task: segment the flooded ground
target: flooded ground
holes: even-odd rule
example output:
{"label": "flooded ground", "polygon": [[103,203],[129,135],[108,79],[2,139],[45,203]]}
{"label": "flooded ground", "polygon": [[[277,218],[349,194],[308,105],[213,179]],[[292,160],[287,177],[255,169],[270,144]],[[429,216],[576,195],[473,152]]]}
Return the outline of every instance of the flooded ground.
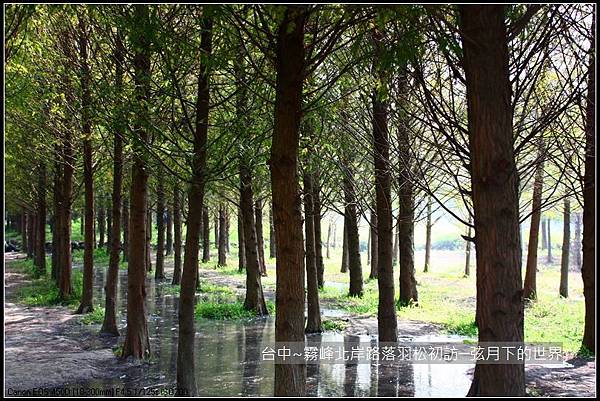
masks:
{"label": "flooded ground", "polygon": [[[147,306],[152,357],[148,362],[122,361],[112,352],[119,346],[125,333],[126,270],[120,270],[119,299],[120,339],[98,335],[99,325],[83,325],[71,309],[64,307],[46,308],[25,306],[12,302],[14,291],[23,280],[23,276],[11,269],[8,262],[5,277],[5,395],[20,395],[24,390],[77,388],[82,395],[120,395],[108,392],[118,388],[122,395],[169,395],[175,384],[175,373],[177,338],[177,296],[166,293],[170,280],[157,285],[153,278],[147,279]],[[262,345],[274,343],[274,317],[234,321],[197,320],[195,353],[197,387],[201,396],[272,396],[274,368],[272,362],[261,361]],[[464,396],[469,389],[473,365],[401,364],[387,366],[374,364],[324,364],[307,366],[307,396]],[[580,361],[579,365],[568,368],[529,367],[527,372],[530,387],[536,395],[595,395],[595,361]],[[309,337],[310,341],[337,342],[368,342],[376,340],[376,318],[348,316],[345,312],[323,306],[323,316],[345,318],[349,324],[344,333],[329,332]],[[399,334],[404,341],[462,341],[459,337],[443,336],[436,325],[414,321],[400,321]],[[201,279],[230,286],[243,294],[242,277],[224,276],[213,270],[201,270]],[[104,305],[103,290],[106,267],[95,270],[95,303]],[[273,297],[273,291],[266,289],[266,297]],[[5,261],[18,256],[5,254]],[[166,270],[169,278],[171,270],[169,265]]]}

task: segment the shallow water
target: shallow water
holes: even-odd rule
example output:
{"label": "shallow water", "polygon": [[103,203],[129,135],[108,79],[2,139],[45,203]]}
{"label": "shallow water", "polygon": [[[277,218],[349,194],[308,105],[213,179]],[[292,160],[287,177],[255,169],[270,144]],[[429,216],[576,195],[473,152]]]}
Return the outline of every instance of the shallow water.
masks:
{"label": "shallow water", "polygon": [[[262,361],[261,354],[264,344],[274,344],[274,317],[268,317],[239,321],[216,321],[208,320],[196,321],[196,341],[195,354],[197,387],[201,396],[272,396],[274,387],[274,366],[272,362]],[[390,366],[364,363],[307,365],[307,396],[465,396],[471,380],[466,373],[473,365],[454,365],[397,363]],[[147,282],[147,312],[152,356],[149,363],[135,364],[116,372],[110,379],[65,383],[65,386],[78,386],[100,390],[113,388],[136,389],[171,389],[175,387],[177,340],[177,314],[178,296],[165,294],[166,285],[157,285],[152,277]],[[360,343],[375,341],[370,335],[354,336],[331,332],[307,337],[311,341]],[[117,343],[122,343],[125,333],[126,317],[126,271],[120,270],[118,302],[121,336]],[[105,269],[99,267],[95,272],[95,303],[103,305]],[[413,341],[460,341],[459,337],[435,336],[414,337]],[[80,330],[88,335],[98,332],[99,325],[74,326],[73,330]],[[339,317],[345,315],[342,311],[326,309],[323,316]]]}

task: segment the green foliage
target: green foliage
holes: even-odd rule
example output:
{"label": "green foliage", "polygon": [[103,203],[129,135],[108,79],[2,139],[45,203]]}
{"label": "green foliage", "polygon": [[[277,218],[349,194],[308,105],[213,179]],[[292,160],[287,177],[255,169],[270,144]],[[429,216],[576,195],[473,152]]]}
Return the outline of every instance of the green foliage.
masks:
{"label": "green foliage", "polygon": [[96,305],[91,313],[89,313],[82,315],[80,322],[85,325],[98,324],[102,323],[104,319],[105,309],[105,308],[99,305]]}
{"label": "green foliage", "polygon": [[[245,309],[242,302],[237,301],[232,303],[202,302],[197,303],[195,310],[195,315],[197,319],[205,318],[203,319],[224,320],[233,320],[256,317],[255,311],[250,311]],[[272,315],[275,311],[275,307],[272,301],[267,301],[267,308]]]}
{"label": "green foliage", "polygon": [[347,322],[344,321],[340,319],[325,319],[322,323],[323,330],[328,331],[335,331],[342,332],[347,326]]}

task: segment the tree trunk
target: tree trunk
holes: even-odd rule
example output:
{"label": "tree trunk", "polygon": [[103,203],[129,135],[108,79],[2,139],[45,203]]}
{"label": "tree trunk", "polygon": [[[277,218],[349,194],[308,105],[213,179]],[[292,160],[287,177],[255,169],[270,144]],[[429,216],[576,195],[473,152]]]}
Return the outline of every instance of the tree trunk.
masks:
{"label": "tree trunk", "polygon": [[[467,239],[465,247],[465,269],[464,276],[469,278],[470,274],[470,268],[471,246],[471,241]],[[471,238],[471,227],[469,224],[467,231],[467,237]],[[471,223],[471,221],[468,222]]]}
{"label": "tree trunk", "polygon": [[[543,161],[538,161],[534,181],[532,201],[532,208],[531,221],[526,269],[524,285],[524,298],[531,300],[536,299],[536,283],[537,261],[538,242],[540,221],[541,217],[541,208],[543,184],[544,172],[544,165]],[[538,145],[538,160],[543,160],[544,154],[544,141],[540,139]]]}
{"label": "tree trunk", "polygon": [[[460,30],[462,39],[468,111],[469,147],[471,162],[471,179],[474,215],[477,273],[477,310],[476,317],[480,343],[489,342],[514,342],[516,346],[522,345],[524,336],[524,307],[521,282],[521,256],[519,222],[518,180],[513,147],[511,92],[508,63],[509,58],[504,5],[460,5]],[[524,363],[514,364],[476,364],[472,385],[469,391],[469,396],[525,396]]]}
{"label": "tree trunk", "polygon": [[226,266],[226,225],[225,208],[220,204],[219,211],[219,221],[218,228],[219,226],[218,235],[218,266]]}
{"label": "tree trunk", "polygon": [[204,205],[203,212],[203,225],[202,223],[203,231],[203,252],[202,263],[208,263],[210,260],[210,229],[209,220],[210,222],[208,207]]}
{"label": "tree trunk", "polygon": [[181,208],[180,191],[177,183],[173,188],[173,207],[172,205],[173,212],[174,234],[174,270],[172,282],[172,285],[176,285],[180,284],[181,278],[181,261],[182,239],[182,225]]}
{"label": "tree trunk", "polygon": [[106,218],[107,223],[106,228],[107,241],[106,241],[105,245],[107,249],[107,253],[109,253],[111,245],[112,237],[111,238],[112,226],[112,208],[108,205],[106,212],[107,220]]}
{"label": "tree trunk", "polygon": [[322,332],[318,290],[318,278],[315,245],[315,235],[314,200],[313,177],[310,172],[304,172],[303,178],[304,184],[304,207],[305,217],[304,221],[305,229],[305,239],[306,249],[305,254],[306,262],[307,302],[307,319],[305,333],[318,333]]}
{"label": "tree trunk", "polygon": [[392,254],[392,264],[396,266],[399,251],[400,233],[399,234],[400,222],[400,217],[398,216],[395,228],[394,242]]}
{"label": "tree trunk", "polygon": [[[380,342],[397,342],[397,325],[392,257],[393,247],[392,201],[391,196],[390,148],[387,121],[388,107],[387,100],[382,99],[375,90],[372,97],[373,111],[373,132],[376,202],[378,245],[378,289],[379,293],[378,312],[378,337]],[[381,58],[383,35],[380,31],[373,29],[372,35],[376,48],[376,53],[374,63],[381,82],[385,83],[383,68],[379,65]]]}
{"label": "tree trunk", "polygon": [[35,232],[35,227],[34,223],[35,221],[35,217],[33,212],[28,212],[27,223],[27,229],[28,233],[27,242],[27,256],[32,259],[34,256]]}
{"label": "tree trunk", "polygon": [[[117,313],[118,280],[119,262],[120,258],[121,228],[122,183],[123,177],[123,141],[122,137],[125,127],[125,122],[121,113],[117,111],[113,143],[113,177],[112,200],[112,218],[111,235],[112,241],[110,250],[109,263],[105,288],[105,310],[103,323],[100,332],[116,336],[120,335],[119,334],[116,317]],[[124,49],[120,34],[121,33],[117,32],[116,39],[116,45],[114,54],[116,71],[115,88],[118,94],[122,94],[123,78]]]}
{"label": "tree trunk", "polygon": [[167,203],[166,212],[166,217],[165,221],[166,229],[166,238],[165,255],[167,256],[173,254],[173,230],[172,213],[172,209]]}
{"label": "tree trunk", "polygon": [[164,187],[162,179],[159,178],[157,188],[157,208],[156,212],[157,230],[157,244],[156,259],[155,280],[165,280],[164,267],[165,237],[165,221],[164,217],[165,213],[165,208]]}
{"label": "tree trunk", "polygon": [[582,186],[584,203],[583,212],[583,255],[582,274],[585,302],[585,324],[582,344],[590,351],[595,352],[595,277],[596,273],[595,256],[595,183],[595,60],[594,40],[595,36],[595,8],[594,10],[591,32],[591,42],[587,99],[585,128],[586,136],[586,147],[585,170]]}
{"label": "tree trunk", "polygon": [[183,394],[195,396],[197,392],[195,377],[194,342],[195,337],[194,320],[194,310],[200,235],[202,221],[205,185],[207,176],[206,167],[206,151],[208,131],[209,101],[209,87],[210,73],[208,61],[212,51],[212,17],[203,15],[200,21],[201,33],[200,51],[201,55],[200,70],[198,81],[198,94],[196,102],[196,122],[193,141],[194,153],[192,171],[192,180],[188,195],[188,217],[183,270],[179,303],[179,331],[177,361],[177,389]]}
{"label": "tree trunk", "polygon": [[274,228],[273,219],[273,208],[272,201],[270,205],[269,218],[269,255],[271,259],[277,258],[276,257],[276,245]]}
{"label": "tree trunk", "polygon": [[218,251],[219,245],[219,216],[218,211],[216,215],[215,213],[214,224],[214,245],[217,249]]}
{"label": "tree trunk", "polygon": [[349,296],[357,297],[361,297],[363,293],[363,282],[360,250],[356,204],[357,201],[353,181],[353,174],[348,168],[343,178],[343,183],[345,199],[347,220],[347,239],[348,269],[350,274],[349,292]]}
{"label": "tree trunk", "polygon": [[152,243],[151,245],[152,235],[152,214],[149,197],[147,197],[147,201],[146,208],[147,206],[146,219],[146,233],[145,248],[146,252],[145,257],[146,267],[147,273],[152,271],[151,253],[151,249]]}
{"label": "tree trunk", "polygon": [[[417,285],[415,277],[414,252],[414,190],[411,172],[413,168],[413,163],[411,155],[411,145],[410,134],[408,128],[408,121],[404,121],[400,123],[397,131],[399,158],[399,175],[398,180],[399,196],[398,234],[400,247],[399,250],[399,304],[403,306],[413,303],[418,303],[418,298]],[[406,77],[403,73],[400,79],[400,93],[405,93],[407,90]]]}
{"label": "tree trunk", "polygon": [[129,250],[129,198],[126,194],[123,198],[123,214],[122,218],[123,230],[123,262],[128,262]]}
{"label": "tree trunk", "polygon": [[343,237],[342,256],[341,269],[340,271],[345,274],[348,270],[349,259],[348,250],[348,236],[347,232],[348,228],[348,218],[347,216],[348,214],[345,210],[344,217]]}
{"label": "tree trunk", "polygon": [[331,241],[332,227],[332,223],[330,219],[328,226],[327,236],[326,247],[326,258],[329,259],[330,259],[330,247]]}
{"label": "tree trunk", "polygon": [[[241,209],[238,209],[238,267],[238,271],[241,272],[245,269],[246,264],[245,243],[242,212]],[[241,205],[241,200],[240,203]]]}
{"label": "tree trunk", "polygon": [[97,221],[99,233],[99,241],[97,245],[99,249],[105,245],[106,216],[104,205],[104,198],[102,195],[99,200],[100,205],[98,211]]}
{"label": "tree trunk", "polygon": [[542,244],[542,250],[548,249],[546,248],[548,247],[547,240],[547,236],[546,219],[542,219],[541,224]]}
{"label": "tree trunk", "polygon": [[257,241],[259,260],[259,264],[260,274],[263,276],[267,276],[267,273],[265,261],[264,246],[263,226],[262,219],[263,221],[262,208],[262,200],[256,200],[255,203],[255,209],[254,207],[256,229]]}
{"label": "tree trunk", "polygon": [[324,288],[324,264],[322,247],[322,232],[321,225],[322,209],[320,193],[320,186],[318,177],[315,173],[313,183],[313,190],[314,194],[313,197],[314,219],[315,248],[317,273],[318,288]]}
{"label": "tree trunk", "polygon": [[552,252],[551,231],[551,220],[549,217],[547,220],[547,246],[548,244],[547,253],[547,263],[550,264],[553,262],[552,257]]}
{"label": "tree trunk", "polygon": [[256,236],[257,225],[255,220],[253,192],[252,185],[252,178],[249,166],[243,165],[240,168],[240,197],[241,205],[240,209],[243,221],[241,225],[244,231],[244,242],[246,262],[246,294],[244,304],[244,309],[253,311],[259,316],[268,315],[261,282],[261,277],[257,235]]}
{"label": "tree trunk", "polygon": [[[29,241],[28,237],[29,227],[29,217],[28,213],[25,208],[22,208],[21,219],[22,217],[21,224],[22,228],[21,237],[22,247],[21,245],[21,250],[28,254],[28,245]],[[54,251],[55,253],[55,247],[54,249],[53,247]],[[56,190],[55,188],[55,192],[56,194]]]}
{"label": "tree trunk", "polygon": [[[298,155],[303,83],[305,70],[304,51],[304,30],[307,17],[306,10],[300,7],[286,6],[277,33],[276,68],[276,95],[270,165],[276,241],[278,254],[276,265],[276,307],[275,340],[279,342],[304,342],[304,307],[305,303],[304,280],[304,261],[301,206],[298,184]],[[305,395],[306,366],[303,362],[299,364],[275,364],[274,396],[301,396]]]}
{"label": "tree trunk", "polygon": [[561,271],[559,291],[560,296],[567,298],[568,296],[568,281],[569,267],[570,245],[570,202],[568,198],[565,198],[564,201],[563,224],[563,239],[561,259]]}
{"label": "tree trunk", "polygon": [[40,162],[38,167],[39,177],[37,193],[38,197],[37,202],[37,209],[36,207],[38,226],[37,228],[35,257],[36,273],[38,277],[45,276],[46,274],[46,256],[45,252],[46,232],[46,168],[44,162]]}
{"label": "tree trunk", "polygon": [[82,116],[83,156],[84,160],[84,173],[85,201],[84,205],[85,213],[85,221],[83,281],[83,286],[80,304],[76,312],[81,314],[88,313],[93,311],[93,275],[94,261],[93,238],[94,202],[93,167],[92,144],[90,112],[91,101],[90,88],[90,74],[88,60],[87,27],[83,18],[79,16],[79,40],[82,98],[81,96]]}
{"label": "tree trunk", "polygon": [[370,220],[371,218],[370,231],[370,235],[371,239],[370,246],[370,258],[371,260],[370,278],[374,279],[378,277],[378,246],[377,223],[376,204],[371,211]]}
{"label": "tree trunk", "polygon": [[[429,196],[427,200],[427,210],[426,231],[425,254],[424,272],[429,272],[431,256],[432,234],[432,222],[431,197]],[[469,241],[467,241],[467,247],[470,251]],[[468,275],[467,273],[464,274]]]}
{"label": "tree trunk", "polygon": [[148,175],[144,156],[146,143],[148,142],[147,123],[149,112],[147,104],[150,93],[150,55],[148,38],[141,33],[148,29],[149,19],[149,12],[148,5],[134,5],[135,22],[140,25],[132,30],[131,42],[138,44],[134,58],[134,73],[136,104],[139,108],[134,126],[134,133],[138,138],[133,141],[133,159],[130,195],[130,203],[131,207],[129,229],[130,252],[128,268],[127,295],[127,319],[126,336],[123,346],[122,357],[131,356],[136,359],[144,359],[150,355],[150,347],[145,303],[146,293],[145,284],[146,270],[147,187]]}
{"label": "tree trunk", "polygon": [[[60,193],[60,220],[59,247],[58,252],[60,265],[59,270],[60,274],[59,279],[59,296],[61,300],[68,301],[73,292],[71,276],[72,269],[71,244],[71,222],[73,183],[73,177],[75,158],[73,153],[72,134],[70,130],[66,129],[62,134],[63,157],[61,161],[63,170],[62,179],[62,190]],[[72,96],[68,94],[68,98],[73,102]]]}
{"label": "tree trunk", "polygon": [[573,245],[573,251],[575,258],[575,265],[578,270],[580,270],[582,261],[581,256],[581,243],[582,239],[581,234],[581,213],[575,213],[575,237]]}

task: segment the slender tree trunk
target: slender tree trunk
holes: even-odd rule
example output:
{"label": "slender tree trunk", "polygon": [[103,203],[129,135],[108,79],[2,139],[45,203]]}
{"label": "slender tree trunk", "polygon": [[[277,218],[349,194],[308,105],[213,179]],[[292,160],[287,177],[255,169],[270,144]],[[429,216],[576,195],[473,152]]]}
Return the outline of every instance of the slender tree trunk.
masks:
{"label": "slender tree trunk", "polygon": [[[426,230],[425,253],[425,257],[424,272],[429,272],[431,256],[432,234],[432,213],[431,206],[432,208],[431,199],[430,195],[427,200],[427,211]],[[469,241],[467,241],[467,247],[470,251]],[[464,274],[468,275],[467,273]]]}
{"label": "slender tree trunk", "polygon": [[263,226],[262,219],[263,221],[262,208],[262,200],[256,200],[254,209],[255,213],[255,218],[257,241],[259,260],[259,264],[260,274],[263,276],[267,276],[267,273],[265,261],[264,246]]}
{"label": "slender tree trunk", "polygon": [[202,263],[208,263],[210,260],[210,229],[209,220],[210,222],[208,207],[204,205],[203,212],[203,225],[202,223],[203,231],[203,252]]}
{"label": "slender tree trunk", "polygon": [[242,216],[242,225],[244,232],[244,242],[246,262],[246,294],[244,304],[246,310],[254,311],[259,316],[268,314],[262,288],[257,236],[256,232],[257,226],[255,219],[254,207],[260,205],[255,205],[253,197],[252,182],[252,178],[250,170],[248,166],[242,165],[240,169],[240,197],[241,205],[240,209]]}
{"label": "slender tree trunk", "polygon": [[271,259],[277,258],[276,257],[276,245],[274,228],[273,219],[273,206],[271,201],[270,205],[269,218],[269,255]]}
{"label": "slender tree trunk", "polygon": [[[536,298],[536,283],[537,261],[538,242],[541,213],[541,208],[544,172],[544,161],[539,161],[536,167],[536,172],[534,182],[532,201],[532,208],[531,221],[526,269],[524,285],[524,298],[532,300]],[[544,154],[544,143],[541,138],[538,145],[538,159],[543,160]]]}
{"label": "slender tree trunk", "polygon": [[36,249],[34,253],[35,255],[37,277],[46,276],[46,257],[45,253],[46,231],[46,168],[44,162],[40,162],[38,169],[39,173],[37,206],[36,211],[37,211],[38,231],[36,237]]}
{"label": "slender tree trunk", "polygon": [[392,257],[392,265],[396,265],[398,257],[399,249],[400,235],[399,231],[400,225],[400,217],[398,216],[396,223],[395,230],[394,241]]}
{"label": "slender tree trunk", "polygon": [[348,250],[348,236],[347,232],[348,222],[347,212],[345,212],[344,215],[343,239],[342,250],[342,256],[341,269],[340,271],[345,274],[348,270],[349,259]]}
{"label": "slender tree trunk", "polygon": [[219,221],[218,228],[219,226],[218,235],[218,266],[226,266],[226,241],[225,208],[220,204],[219,211]]}
{"label": "slender tree trunk", "polygon": [[97,245],[100,248],[104,246],[105,244],[106,217],[104,205],[104,198],[102,195],[100,198],[100,205],[98,209],[97,221],[99,233],[99,241]]}
{"label": "slender tree trunk", "polygon": [[560,296],[567,298],[568,296],[568,281],[569,267],[570,245],[570,203],[569,198],[565,198],[564,201],[563,224],[563,239],[561,259],[561,270],[560,283],[559,290]]}
{"label": "slender tree trunk", "polygon": [[180,195],[180,191],[177,183],[173,188],[173,207],[172,205],[173,212],[174,234],[174,270],[172,284],[176,285],[180,284],[181,278],[181,269],[182,231],[181,202]]}
{"label": "slender tree trunk", "polygon": [[[304,261],[301,206],[298,182],[298,155],[303,83],[305,71],[304,48],[304,30],[307,17],[306,10],[300,7],[286,6],[277,32],[276,65],[276,95],[273,134],[270,163],[276,241],[278,253],[276,264],[276,307],[275,340],[279,342],[304,342],[304,307],[305,303],[304,276]],[[275,364],[274,396],[301,396],[305,395],[306,365],[302,364]]]}
{"label": "slender tree trunk", "polygon": [[329,221],[327,234],[326,251],[326,258],[329,259],[330,259],[330,247],[331,241],[332,227],[332,223],[333,222]]}
{"label": "slender tree trunk", "polygon": [[[71,233],[72,196],[73,192],[73,176],[75,160],[73,152],[72,132],[67,128],[62,134],[62,141],[63,151],[62,166],[63,170],[62,177],[62,187],[60,203],[60,216],[59,251],[58,250],[60,264],[59,293],[60,300],[68,300],[71,296],[73,292],[71,277],[72,270]],[[69,92],[67,98],[73,102],[72,96]]]}
{"label": "slender tree trunk", "polygon": [[[120,255],[121,231],[121,206],[123,202],[122,197],[123,163],[123,141],[122,137],[125,127],[125,122],[121,113],[118,111],[116,117],[117,122],[114,133],[113,144],[113,177],[112,200],[112,218],[111,235],[112,241],[110,250],[109,263],[105,288],[105,310],[103,323],[100,332],[116,336],[120,335],[119,334],[116,318],[117,314],[118,276]],[[123,79],[124,49],[120,33],[117,32],[114,52],[116,71],[115,88],[118,94],[122,93]]]}
{"label": "slender tree trunk", "polygon": [[[28,213],[25,208],[22,208],[22,215],[21,213],[22,218],[21,223],[22,227],[21,238],[22,245],[21,249],[30,256],[28,250],[28,245],[29,241],[28,237],[29,227],[29,217]],[[55,192],[56,194],[56,190],[55,188]]]}
{"label": "slender tree trunk", "polygon": [[228,207],[225,211],[225,243],[226,253],[230,255],[230,213]]}
{"label": "slender tree trunk", "polygon": [[[470,274],[470,269],[471,247],[471,241],[467,239],[465,247],[465,269],[464,276],[469,278]],[[467,237],[471,238],[471,227],[469,224],[467,231]],[[471,223],[471,221],[468,222]]]}
{"label": "slender tree trunk", "polygon": [[88,63],[88,56],[87,29],[86,24],[81,14],[79,17],[79,42],[82,96],[81,99],[82,104],[83,152],[84,163],[85,211],[85,224],[83,280],[83,286],[80,304],[76,312],[81,314],[88,313],[93,311],[93,275],[94,261],[93,238],[94,204],[93,167],[92,145],[90,111],[91,100],[90,96],[90,73]]}
{"label": "slender tree trunk", "polygon": [[573,251],[575,258],[575,264],[577,269],[580,270],[582,262],[581,255],[581,250],[582,246],[581,241],[582,241],[581,232],[581,213],[575,213],[575,237],[573,247]]}
{"label": "slender tree trunk", "polygon": [[151,248],[152,244],[151,245],[152,235],[152,213],[150,205],[150,200],[148,195],[146,205],[147,209],[146,216],[146,231],[145,252],[146,250],[145,256],[146,268],[147,272],[152,272],[151,252]]}
{"label": "slender tree trunk", "polygon": [[214,245],[217,249],[218,251],[219,245],[219,225],[220,219],[219,221],[219,216],[218,211],[215,215],[214,222]]}
{"label": "slender tree trunk", "polygon": [[315,243],[315,248],[317,273],[318,288],[324,288],[324,262],[323,257],[322,234],[321,224],[322,210],[320,191],[320,186],[318,174],[314,174],[313,189],[314,194],[313,197],[314,219]]}
{"label": "slender tree trunk", "polygon": [[[418,303],[418,298],[417,285],[415,277],[414,252],[414,191],[411,173],[413,165],[410,135],[408,128],[408,121],[400,122],[397,132],[400,169],[398,180],[399,196],[398,234],[400,247],[399,250],[399,304],[404,306],[413,303]],[[407,89],[406,77],[403,73],[400,79],[400,93],[405,93]]]}
{"label": "slender tree trunk", "polygon": [[307,319],[305,333],[317,333],[322,332],[318,291],[318,278],[315,248],[315,238],[314,201],[313,178],[312,174],[308,172],[304,172],[303,178],[304,184],[304,204],[305,220],[304,218],[306,253],[305,251],[307,282]]}
{"label": "slender tree trunk", "polygon": [[[208,61],[212,51],[212,31],[213,21],[211,15],[207,16],[203,14],[200,21],[201,35],[200,50],[201,54],[200,71],[198,81],[198,94],[196,102],[196,122],[193,141],[194,153],[192,171],[192,181],[188,195],[188,217],[183,270],[179,303],[179,331],[177,361],[177,388],[181,393],[193,396],[197,395],[195,376],[194,343],[195,336],[194,321],[194,310],[200,236],[203,213],[204,194],[207,175],[206,168],[206,151],[208,131],[210,71]],[[212,11],[206,8],[202,11]]]}
{"label": "slender tree trunk", "polygon": [[[238,267],[238,271],[241,272],[245,269],[246,263],[245,244],[245,240],[243,224],[243,220],[241,208],[239,208],[238,211]],[[241,205],[241,200],[240,203]]]}
{"label": "slender tree trunk", "polygon": [[173,254],[173,230],[172,213],[172,209],[167,203],[166,212],[166,217],[165,221],[166,229],[166,236],[165,255],[167,256]]}
{"label": "slender tree trunk", "polygon": [[[468,110],[469,146],[471,161],[471,178],[474,215],[477,274],[477,308],[476,317],[480,343],[489,342],[514,342],[517,347],[523,343],[524,305],[522,295],[521,256],[519,224],[518,180],[513,147],[511,96],[508,44],[504,5],[462,5],[460,9],[460,29],[462,40]],[[478,364],[475,368],[473,381],[469,392],[469,396],[525,396],[524,364]]]}
{"label": "slender tree trunk", "polygon": [[[389,137],[387,122],[388,107],[387,100],[382,99],[380,94],[374,91],[372,98],[373,110],[373,130],[376,200],[376,204],[378,244],[378,289],[379,293],[378,312],[378,336],[380,342],[397,342],[397,326],[396,309],[394,300],[395,296],[392,258],[393,244],[392,212],[390,158],[389,154],[390,150]],[[383,68],[379,66],[381,58],[383,35],[380,31],[373,29],[372,35],[376,48],[376,53],[374,62],[378,77],[382,83],[385,83]]]}
{"label": "slender tree trunk", "polygon": [[34,256],[35,232],[35,224],[34,226],[35,218],[33,212],[28,212],[27,221],[27,229],[28,233],[27,242],[27,256],[32,259]]}
{"label": "slender tree trunk", "polygon": [[109,205],[107,208],[106,214],[107,218],[107,226],[106,224],[107,229],[106,232],[107,236],[107,240],[105,244],[105,245],[107,249],[107,253],[109,253],[111,245],[112,238],[111,233],[112,235],[112,209]]}
{"label": "slender tree trunk", "polygon": [[150,355],[150,347],[145,303],[146,293],[145,285],[146,271],[147,187],[148,176],[144,153],[144,143],[148,143],[147,122],[149,111],[147,105],[150,93],[150,54],[148,37],[140,33],[148,29],[149,19],[149,9],[147,5],[136,4],[134,8],[135,20],[138,25],[132,32],[131,42],[138,44],[134,58],[134,79],[136,86],[136,104],[139,108],[134,127],[134,133],[138,138],[133,144],[134,151],[130,195],[130,203],[131,207],[129,229],[129,255],[127,291],[127,320],[126,337],[124,342],[122,356],[143,359]]}
{"label": "slender tree trunk", "polygon": [[549,217],[547,220],[547,246],[548,244],[547,253],[547,263],[550,264],[553,262],[552,257],[552,251],[551,230],[551,220]]}
{"label": "slender tree trunk", "polygon": [[348,170],[343,178],[343,183],[346,207],[347,223],[347,236],[348,268],[350,275],[349,292],[349,296],[357,297],[361,297],[363,293],[363,283],[358,227],[358,220],[356,206],[356,196],[353,181],[352,173]]}
{"label": "slender tree trunk", "polygon": [[595,7],[591,30],[591,42],[587,98],[585,130],[586,134],[586,147],[585,170],[582,186],[584,203],[583,209],[583,255],[582,274],[585,302],[585,324],[582,344],[590,351],[595,352],[595,280],[596,276],[595,251],[595,212],[596,208],[595,193],[595,70],[595,49],[594,45],[595,31]]}
{"label": "slender tree trunk", "polygon": [[157,208],[156,212],[157,228],[157,248],[156,259],[155,280],[165,280],[164,267],[165,238],[165,218],[164,220],[165,210],[164,185],[161,179],[159,178],[157,188]]}
{"label": "slender tree trunk", "polygon": [[369,278],[373,279],[378,277],[378,247],[377,222],[376,205],[375,204],[371,212],[370,236],[371,238],[370,248],[371,266]]}
{"label": "slender tree trunk", "polygon": [[123,262],[128,262],[129,250],[129,195],[125,195],[123,198],[123,214],[122,218],[123,230]]}
{"label": "slender tree trunk", "polygon": [[542,250],[543,250],[547,249],[548,245],[547,242],[547,236],[546,219],[542,219],[541,223],[542,243]]}

